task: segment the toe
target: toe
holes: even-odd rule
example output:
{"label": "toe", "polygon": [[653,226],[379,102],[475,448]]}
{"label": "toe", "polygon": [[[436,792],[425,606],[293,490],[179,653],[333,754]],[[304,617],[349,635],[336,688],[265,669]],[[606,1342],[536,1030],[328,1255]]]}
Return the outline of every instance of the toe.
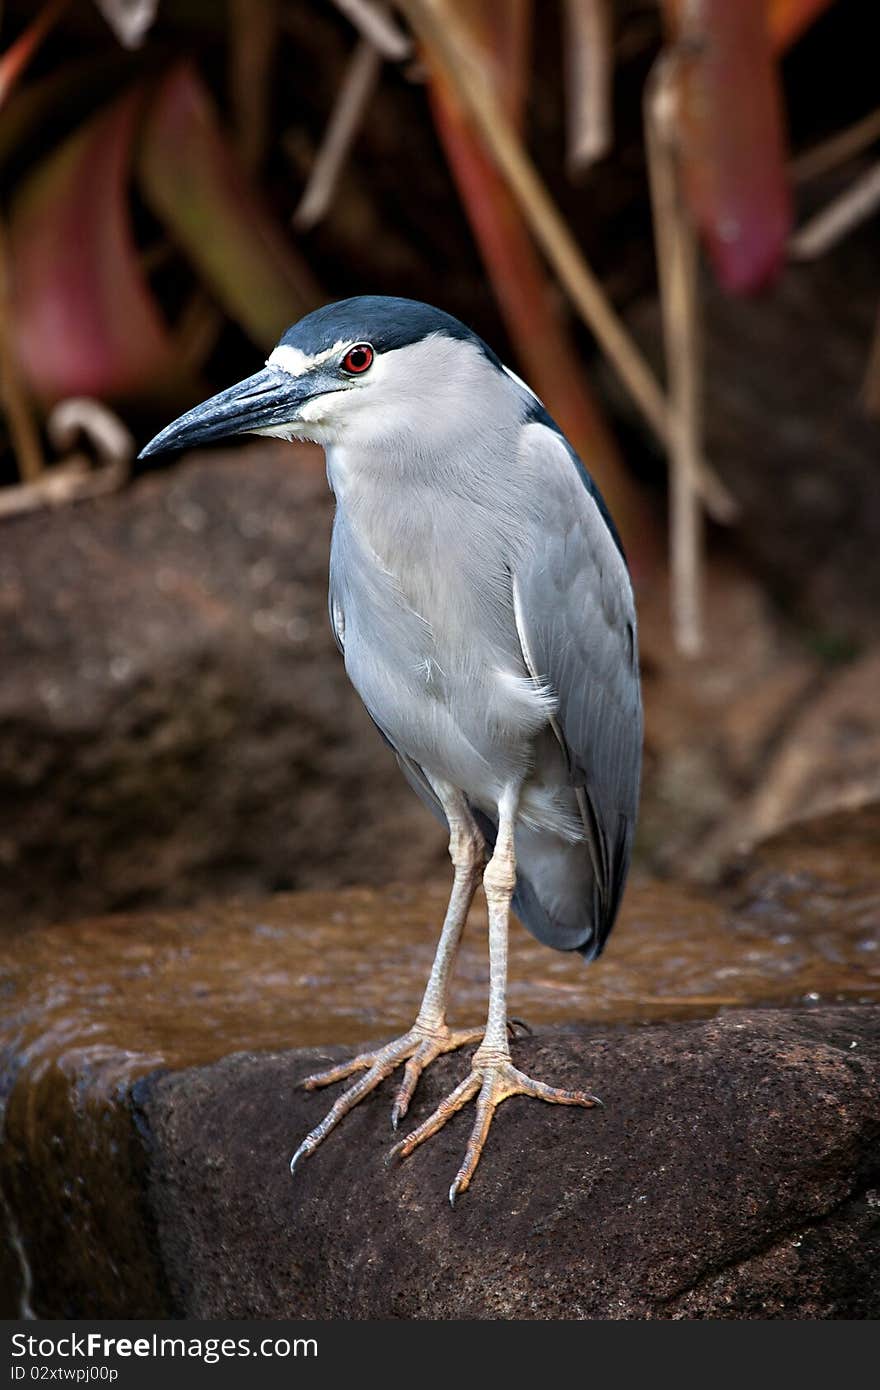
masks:
{"label": "toe", "polygon": [[533,1030],[527,1022],[519,1018],[511,1017],[507,1021],[507,1028],[511,1041],[517,1040],[518,1036],[517,1029],[522,1030],[522,1034],[532,1036]]}
{"label": "toe", "polygon": [[301,1084],[306,1090],[314,1090],[362,1074],[338,1098],[324,1119],[303,1142],[291,1161],[292,1170],[320,1144],[323,1139],[355,1105],[392,1073],[401,1062],[406,1062],[403,1078],[392,1110],[392,1124],[395,1129],[408,1110],[419,1077],[424,1069],[438,1056],[482,1037],[482,1030],[463,1030],[452,1033],[442,1022],[435,1030],[418,1024],[406,1034],[375,1050],[365,1052],[325,1070],[307,1076]]}
{"label": "toe", "polygon": [[449,1052],[475,1043],[479,1043],[483,1040],[485,1029],[457,1030],[450,1032],[447,1044],[443,1050]]}
{"label": "toe", "polygon": [[386,1073],[381,1067],[375,1065],[339,1096],[320,1124],[314,1128],[298,1148],[291,1161],[292,1173],[300,1161],[311,1154],[342,1119],[361,1099],[378,1086]]}
{"label": "toe", "polygon": [[444,1099],[431,1116],[402,1140],[395,1144],[389,1153],[388,1160],[407,1157],[417,1147],[440,1129],[450,1117],[463,1107],[480,1089],[482,1079],[478,1073],[470,1073],[448,1097]]}
{"label": "toe", "polygon": [[602,1105],[601,1099],[585,1091],[572,1091],[551,1086],[535,1080],[520,1072],[515,1071],[516,1087],[510,1094],[522,1093],[554,1104],[574,1105],[590,1108]]}
{"label": "toe", "polygon": [[477,1117],[466,1150],[463,1162],[451,1186],[449,1194],[450,1204],[454,1205],[456,1197],[467,1189],[482,1154],[497,1103],[493,1096],[486,1092],[485,1083],[477,1104]]}
{"label": "toe", "polygon": [[373,1060],[373,1054],[361,1054],[331,1068],[307,1076],[300,1084],[305,1090],[311,1090],[330,1085],[347,1078],[356,1072],[371,1067]]}
{"label": "toe", "polygon": [[424,1059],[417,1053],[414,1057],[410,1058],[406,1064],[403,1077],[392,1108],[392,1127],[396,1130],[399,1122],[407,1113],[418,1081],[421,1074],[430,1059]]}

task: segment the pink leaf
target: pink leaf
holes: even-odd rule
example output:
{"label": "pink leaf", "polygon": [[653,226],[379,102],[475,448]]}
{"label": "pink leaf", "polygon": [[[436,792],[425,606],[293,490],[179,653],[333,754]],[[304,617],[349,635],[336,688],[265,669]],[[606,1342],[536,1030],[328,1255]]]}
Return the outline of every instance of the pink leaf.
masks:
{"label": "pink leaf", "polygon": [[108,398],[135,395],[155,384],[168,367],[170,341],[141,270],[129,223],[126,189],[131,144],[141,96],[132,92],[93,119],[47,158],[27,180],[13,203],[10,226],[11,282],[15,341],[22,368],[35,394],[46,402],[76,394]]}
{"label": "pink leaf", "polygon": [[674,36],[680,45],[680,132],[687,197],[722,286],[732,292],[749,292],[763,287],[782,267],[791,218],[781,93],[772,49],[765,0],[665,0]]}

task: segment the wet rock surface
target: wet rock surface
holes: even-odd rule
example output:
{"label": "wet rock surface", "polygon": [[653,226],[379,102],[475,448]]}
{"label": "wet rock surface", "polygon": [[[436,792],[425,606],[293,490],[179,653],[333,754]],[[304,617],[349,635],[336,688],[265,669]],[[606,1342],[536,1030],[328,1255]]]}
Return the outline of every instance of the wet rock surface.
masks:
{"label": "wet rock surface", "polygon": [[[427,978],[449,890],[448,876],[425,885],[281,895],[258,902],[209,903],[177,913],[147,913],[35,928],[9,940],[0,970],[2,1045],[33,1068],[60,1066],[73,1075],[100,1059],[105,1077],[127,1084],[154,1068],[212,1062],[233,1051],[356,1042],[409,1027]],[[880,1001],[880,900],[877,871],[880,815],[879,804],[853,815],[837,814],[796,826],[744,858],[724,893],[713,896],[689,888],[642,878],[630,884],[611,944],[598,962],[586,968],[578,955],[550,951],[514,923],[510,941],[509,1009],[537,1026],[567,1022],[631,1022],[705,1017],[725,1008],[761,1003]],[[455,974],[452,1021],[468,1027],[483,1019],[488,967],[486,907],[480,896],[474,907]]]}
{"label": "wet rock surface", "polygon": [[[30,930],[9,942],[0,982],[0,1074],[4,1107],[0,1169],[3,1308],[56,1316],[645,1317],[745,1316],[858,1317],[880,1313],[880,1108],[880,900],[877,887],[880,806],[795,826],[745,859],[718,899],[667,884],[634,882],[608,952],[594,967],[540,947],[516,926],[512,934],[510,1010],[537,1030],[515,1044],[515,1060],[539,1079],[596,1090],[604,1111],[569,1111],[515,1098],[500,1109],[472,1189],[451,1213],[445,1198],[469,1133],[469,1109],[401,1167],[387,1170],[392,1082],[361,1106],[291,1180],[286,1160],[333,1098],[297,1090],[298,1080],[349,1042],[394,1035],[413,1018],[437,934],[446,885],[309,894]],[[483,1016],[486,981],[485,918],[475,910],[457,977],[454,1018],[470,1024]],[[412,1110],[417,1123],[463,1075],[463,1054],[441,1060],[422,1078]]]}

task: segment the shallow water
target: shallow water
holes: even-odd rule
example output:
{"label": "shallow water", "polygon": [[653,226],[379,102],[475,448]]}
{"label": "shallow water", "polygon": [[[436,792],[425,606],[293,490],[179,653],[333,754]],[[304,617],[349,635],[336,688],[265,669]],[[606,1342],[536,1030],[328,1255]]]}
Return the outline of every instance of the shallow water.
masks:
{"label": "shallow water", "polygon": [[[31,930],[9,941],[0,976],[0,1042],[32,1075],[55,1064],[84,1085],[111,1086],[151,1070],[204,1063],[234,1051],[325,1045],[391,1037],[411,1024],[427,977],[445,904],[446,882],[425,887],[282,895],[261,903],[226,903],[173,913],[148,913]],[[612,1023],[706,1016],[724,1008],[754,1004],[880,999],[880,814],[873,812],[834,836],[815,828],[762,848],[741,880],[716,900],[688,888],[656,882],[634,882],[603,958],[592,966],[542,947],[516,923],[511,934],[509,1013],[535,1026],[564,1022]],[[487,954],[485,910],[480,903],[473,912],[456,975],[452,1022],[482,1022],[486,1004]]]}

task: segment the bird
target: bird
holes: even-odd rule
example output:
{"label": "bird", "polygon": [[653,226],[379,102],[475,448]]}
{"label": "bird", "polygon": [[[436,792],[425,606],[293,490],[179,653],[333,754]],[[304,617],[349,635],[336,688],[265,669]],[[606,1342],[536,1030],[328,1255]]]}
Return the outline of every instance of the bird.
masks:
{"label": "bird", "polygon": [[[621,539],[594,479],[539,398],[472,329],[440,308],[410,299],[364,294],[324,305],[289,327],[260,370],[174,420],[141,451],[141,458],[246,433],[323,445],[335,507],[329,566],[329,618],[349,678],[412,788],[447,828],[453,884],[430,975],[412,1028],[400,1037],[305,1079],[306,1089],[349,1083],[290,1159],[294,1171],[357,1104],[402,1065],[391,1117],[396,1132],[426,1067],[443,1054],[476,1043],[467,1073],[437,1109],[390,1150],[389,1158],[405,1158],[473,1099],[476,1114],[463,1160],[448,1192],[451,1203],[471,1185],[497,1106],[516,1094],[583,1108],[602,1103],[586,1090],[565,1090],[530,1077],[513,1064],[506,998],[509,918],[512,910],[541,944],[596,960],[617,917],[630,862],[639,795],[643,724],[634,593]],[[481,879],[488,911],[489,985],[485,1028],[452,1029],[447,1019],[453,971],[468,913]]]}

